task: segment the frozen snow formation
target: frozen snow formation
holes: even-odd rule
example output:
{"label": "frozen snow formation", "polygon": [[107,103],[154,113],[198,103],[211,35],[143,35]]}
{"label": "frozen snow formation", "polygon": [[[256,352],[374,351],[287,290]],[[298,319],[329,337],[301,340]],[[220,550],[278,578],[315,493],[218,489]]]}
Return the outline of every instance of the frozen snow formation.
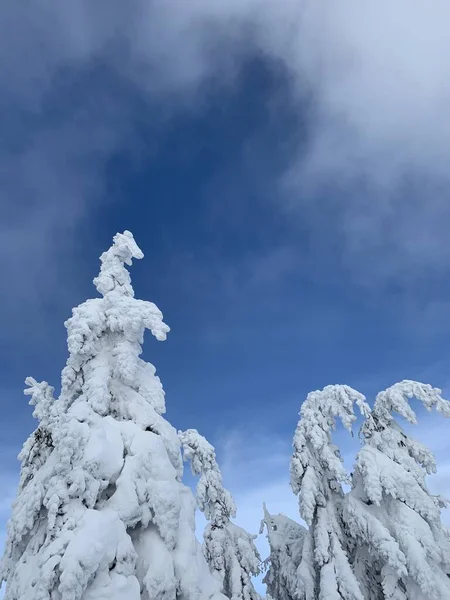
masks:
{"label": "frozen snow formation", "polygon": [[356,419],[353,409],[355,402],[363,415],[369,414],[370,410],[363,395],[348,386],[337,385],[325,387],[322,391],[311,392],[301,407],[300,418],[294,438],[294,451],[291,462],[291,483],[294,493],[299,496],[300,515],[309,527],[303,543],[301,563],[298,568],[297,599],[306,600],[327,599],[364,600],[348,554],[349,534],[342,514],[344,497],[342,485],[351,479],[344,467],[338,448],[332,443],[331,434],[338,417],[348,431]]}
{"label": "frozen snow formation", "polygon": [[402,381],[379,393],[375,401],[371,416],[367,418],[362,428],[364,443],[357,457],[353,478],[353,491],[346,497],[345,519],[355,538],[355,566],[366,598],[401,600],[450,600],[450,538],[441,521],[441,510],[445,505],[444,500],[429,493],[425,480],[426,475],[436,472],[435,458],[429,449],[405,434],[392,415],[394,411],[412,424],[416,424],[416,416],[409,403],[412,398],[420,400],[428,411],[435,407],[443,416],[450,417],[450,403],[442,398],[441,391],[428,385],[412,381]]}
{"label": "frozen snow formation", "polygon": [[263,504],[264,517],[261,523],[260,535],[266,527],[270,551],[270,555],[266,561],[267,571],[263,581],[266,585],[268,594],[272,599],[283,600],[295,600],[297,587],[297,572],[302,556],[303,545],[306,532],[304,527],[283,514],[270,515],[265,504]]}
{"label": "frozen snow formation", "polygon": [[193,474],[200,475],[196,493],[198,505],[209,522],[204,531],[204,553],[212,572],[220,583],[223,593],[232,600],[259,600],[260,598],[253,585],[252,576],[258,575],[260,570],[260,558],[254,543],[256,537],[235,524],[230,519],[236,515],[236,508],[230,492],[223,487],[222,476],[216,460],[215,450],[211,444],[193,428],[179,434],[183,447],[185,460],[190,460]]}
{"label": "frozen snow formation", "polygon": [[164,419],[165,399],[163,388],[153,366],[140,358],[144,332],[147,328],[159,340],[164,340],[169,330],[160,311],[153,303],[135,299],[129,273],[125,266],[144,256],[129,231],[115,235],[112,247],[101,256],[101,272],[94,282],[101,297],[88,300],[73,310],[73,316],[66,322],[69,356],[62,374],[61,395],[53,401],[53,388],[28,377],[27,385],[38,427],[26,442],[20,455],[22,466],[20,484],[9,524],[1,575],[6,584],[6,600],[220,600],[220,583],[211,575],[194,531],[195,500],[190,490],[181,483],[182,471],[181,445],[176,430]]}
{"label": "frozen snow formation", "polygon": [[[310,393],[301,408],[300,419],[294,439],[294,451],[291,463],[291,481],[293,490],[299,497],[300,514],[309,527],[303,538],[301,556],[294,580],[297,586],[294,592],[296,600],[450,600],[450,534],[441,522],[441,510],[445,505],[445,500],[428,492],[425,476],[436,472],[435,459],[429,449],[406,435],[393,416],[394,412],[411,423],[416,423],[416,416],[408,401],[414,398],[422,402],[428,411],[435,407],[444,417],[450,417],[450,403],[442,398],[441,390],[415,381],[402,381],[379,393],[371,411],[363,396],[348,386],[327,386],[323,390]],[[358,406],[364,420],[361,430],[362,445],[351,477],[345,470],[338,448],[333,444],[331,436],[337,417],[349,431],[356,417],[353,410],[354,403]],[[290,582],[283,590],[283,599],[293,590]],[[343,484],[350,484],[352,490],[344,495]]]}

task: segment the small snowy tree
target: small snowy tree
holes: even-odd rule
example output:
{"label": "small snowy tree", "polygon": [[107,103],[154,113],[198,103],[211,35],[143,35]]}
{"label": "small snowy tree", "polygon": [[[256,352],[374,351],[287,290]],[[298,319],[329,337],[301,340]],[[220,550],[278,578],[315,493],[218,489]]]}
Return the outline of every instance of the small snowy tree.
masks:
{"label": "small snowy tree", "polygon": [[260,558],[254,543],[256,537],[235,524],[230,519],[236,515],[236,507],[230,492],[223,487],[222,476],[216,458],[213,446],[195,430],[191,429],[179,434],[183,447],[185,460],[190,460],[193,474],[200,476],[196,491],[197,503],[209,522],[204,530],[204,554],[211,570],[221,584],[223,593],[232,600],[260,600],[252,582],[252,577],[260,573]]}
{"label": "small snowy tree", "polygon": [[309,527],[303,544],[302,557],[298,570],[298,584],[297,591],[299,600],[363,600],[363,596],[352,568],[348,552],[351,545],[351,539],[342,516],[344,494],[341,484],[348,484],[350,480],[337,447],[332,443],[331,434],[338,417],[347,430],[351,431],[352,424],[356,418],[353,408],[355,402],[363,414],[368,415],[370,410],[362,395],[347,385],[326,386],[322,391],[311,392],[301,407],[300,418],[294,438],[294,451],[291,463],[291,487],[299,497],[300,515]]}
{"label": "small snowy tree", "polygon": [[266,527],[270,551],[268,559],[264,561],[267,571],[262,583],[266,584],[268,596],[276,600],[295,600],[297,596],[297,570],[301,560],[304,540],[307,531],[303,526],[282,514],[276,515],[270,515],[264,503],[264,517],[261,523],[260,535]]}
{"label": "small snowy tree", "polygon": [[362,428],[364,444],[357,457],[353,479],[353,489],[347,499],[345,513],[347,521],[358,541],[357,561],[359,565],[358,575],[366,592],[368,600],[383,598],[390,600],[442,600],[450,598],[450,547],[448,533],[441,523],[441,510],[445,504],[441,497],[430,495],[425,482],[425,476],[436,472],[435,459],[430,450],[407,435],[393,417],[394,411],[412,424],[416,424],[416,416],[409,404],[409,399],[415,398],[421,401],[427,410],[434,408],[446,417],[450,417],[450,403],[442,398],[441,391],[428,385],[411,381],[403,381],[378,394],[372,411]]}
{"label": "small snowy tree", "polygon": [[164,419],[165,401],[163,389],[154,367],[139,358],[145,329],[149,329],[158,340],[164,340],[169,329],[162,319],[162,314],[154,304],[135,299],[126,265],[143,256],[130,232],[115,235],[113,246],[101,256],[101,272],[94,282],[102,297],[87,301],[73,310],[73,315],[67,322],[69,358],[62,374],[62,387],[59,399],[53,403],[51,386],[27,380],[39,427],[26,443],[21,453],[22,471],[18,494],[8,526],[8,534],[1,575],[6,584],[5,600],[203,600],[223,598],[218,584],[210,574],[194,532],[195,501],[189,489],[181,483],[182,471],[181,449],[176,430]]}
{"label": "small snowy tree", "polygon": [[[28,387],[23,392],[31,397],[29,404],[34,406],[33,417],[38,420],[38,426],[25,442],[17,458],[21,461],[21,467],[18,494],[19,498],[15,502],[20,504],[20,498],[23,493],[27,494],[30,487],[29,485],[37,473],[46,463],[54,449],[53,432],[56,424],[58,404],[54,402],[54,389],[46,382],[39,383],[29,376],[25,382]],[[33,548],[33,541],[29,535],[22,535],[16,539],[16,544],[9,544],[8,540],[1,573],[2,579],[6,579],[8,574],[20,559],[28,547]],[[40,540],[44,532],[42,523],[35,526],[33,536],[35,541]],[[11,530],[13,523],[9,523],[9,530]]]}
{"label": "small snowy tree", "polygon": [[29,481],[34,477],[34,473],[44,465],[53,450],[53,431],[57,421],[58,415],[58,405],[54,400],[54,389],[46,382],[39,383],[31,377],[28,377],[25,382],[28,387],[24,391],[25,395],[31,396],[29,404],[35,407],[32,416],[38,420],[38,426],[25,443],[18,457],[21,462],[21,478],[19,484],[19,493],[24,489]]}

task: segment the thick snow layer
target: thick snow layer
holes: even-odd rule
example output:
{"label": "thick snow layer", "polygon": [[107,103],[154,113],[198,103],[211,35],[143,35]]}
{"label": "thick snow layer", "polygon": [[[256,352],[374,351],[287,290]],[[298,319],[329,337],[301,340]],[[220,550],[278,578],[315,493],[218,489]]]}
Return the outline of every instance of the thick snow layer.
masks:
{"label": "thick snow layer", "polygon": [[350,541],[342,515],[343,493],[342,484],[350,482],[350,476],[346,471],[338,449],[332,442],[331,433],[335,426],[335,422],[338,417],[346,429],[350,430],[356,418],[353,409],[355,402],[364,416],[371,413],[364,397],[358,392],[347,386],[326,386],[323,390],[310,393],[301,408],[300,417],[293,443],[294,451],[291,463],[291,483],[293,490],[299,497],[300,515],[309,527],[305,536],[301,561],[298,571],[297,593],[300,600],[328,599],[333,600],[363,600],[361,590],[351,566]]}
{"label": "thick snow layer", "polygon": [[450,403],[443,399],[439,389],[413,381],[403,381],[378,394],[372,413],[367,419],[362,429],[364,444],[357,457],[352,490],[345,503],[345,518],[357,542],[356,558],[360,564],[364,589],[373,591],[376,586],[385,591],[386,597],[404,600],[444,600],[450,598],[450,541],[448,533],[441,523],[441,510],[445,503],[440,497],[430,494],[425,483],[426,475],[436,471],[435,461],[431,452],[421,444],[406,435],[393,416],[394,411],[411,423],[416,423],[416,416],[408,401],[413,398],[419,399],[429,411],[434,407],[444,416],[450,417]]}
{"label": "thick snow layer", "polygon": [[222,475],[217,462],[213,446],[195,430],[192,429],[178,433],[183,446],[185,460],[190,460],[193,474],[200,475],[196,496],[199,507],[204,513],[209,522],[205,529],[203,551],[210,568],[220,585],[222,590],[227,597],[233,600],[259,600],[259,596],[254,587],[252,577],[260,573],[260,559],[254,541],[256,537],[230,521],[236,514],[236,508],[230,492],[223,487]]}
{"label": "thick snow layer", "polygon": [[281,514],[277,515],[270,515],[264,503],[264,518],[261,524],[260,534],[266,528],[270,551],[270,555],[266,561],[267,572],[263,580],[267,587],[267,593],[271,598],[279,600],[294,600],[298,584],[297,579],[297,570],[301,561],[306,529],[302,526],[286,516]]}
{"label": "thick snow layer", "polygon": [[143,256],[131,234],[127,232],[115,235],[113,247],[101,256],[101,272],[95,283],[103,297],[88,301],[73,310],[73,315],[67,322],[69,358],[63,371],[61,396],[54,402],[52,387],[27,378],[28,390],[39,426],[25,444],[20,456],[22,463],[21,481],[8,528],[8,535],[1,574],[6,583],[5,600],[176,600],[221,600],[220,585],[210,573],[194,533],[195,502],[190,490],[181,483],[182,469],[181,446],[176,430],[163,418],[165,407],[164,391],[154,368],[140,359],[144,330],[149,329],[157,339],[163,340],[169,330],[158,308],[152,303],[136,300],[125,264]]}

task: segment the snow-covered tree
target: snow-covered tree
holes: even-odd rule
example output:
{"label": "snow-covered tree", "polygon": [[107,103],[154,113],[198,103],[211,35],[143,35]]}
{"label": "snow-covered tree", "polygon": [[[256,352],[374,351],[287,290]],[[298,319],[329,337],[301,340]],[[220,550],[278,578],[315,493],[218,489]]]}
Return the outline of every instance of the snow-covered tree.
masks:
{"label": "snow-covered tree", "polygon": [[277,600],[295,600],[297,587],[297,570],[301,560],[304,540],[307,530],[301,525],[283,514],[271,515],[264,504],[264,517],[261,523],[260,535],[266,527],[270,551],[270,555],[263,565],[268,569],[262,582],[266,584],[268,597]]}
{"label": "snow-covered tree", "polygon": [[29,404],[35,407],[32,416],[38,420],[38,426],[25,443],[18,457],[21,462],[21,478],[19,484],[19,493],[34,476],[35,471],[42,467],[49,457],[53,449],[53,440],[52,433],[58,418],[58,410],[59,406],[54,399],[54,389],[46,382],[39,383],[31,377],[28,377],[25,382],[28,387],[24,390],[24,394],[31,396]]}
{"label": "snow-covered tree", "polygon": [[189,489],[181,483],[182,471],[181,446],[176,430],[164,419],[165,396],[154,367],[140,359],[144,331],[148,328],[158,340],[164,340],[169,329],[157,307],[151,303],[135,299],[126,265],[143,256],[129,231],[115,236],[113,246],[101,256],[101,272],[94,282],[101,298],[88,300],[73,310],[73,315],[67,322],[69,358],[63,372],[60,398],[53,403],[51,386],[27,380],[39,427],[26,443],[21,453],[22,473],[18,494],[8,526],[8,536],[0,574],[6,582],[6,600],[202,600],[223,598],[218,583],[211,575],[194,532],[195,499]]}
{"label": "snow-covered tree", "polygon": [[362,395],[347,385],[326,386],[322,391],[311,392],[301,407],[300,416],[293,443],[294,451],[291,463],[291,487],[299,497],[300,515],[309,527],[303,545],[301,561],[298,570],[297,597],[301,600],[363,600],[363,596],[350,563],[349,549],[352,545],[350,534],[342,517],[344,495],[342,485],[349,483],[350,477],[345,469],[338,449],[332,442],[331,434],[338,417],[347,430],[351,431],[352,424],[355,420],[354,403],[358,406],[363,415],[368,415],[370,410]]}
{"label": "snow-covered tree", "polygon": [[224,488],[220,469],[217,463],[214,447],[194,429],[178,433],[183,447],[185,460],[190,460],[192,473],[200,477],[196,491],[197,503],[208,521],[204,534],[204,554],[211,570],[221,584],[223,593],[232,600],[259,600],[259,596],[254,587],[252,577],[260,573],[260,558],[254,542],[256,535],[250,534],[230,520],[236,516],[236,507],[230,492]]}
{"label": "snow-covered tree", "polygon": [[436,472],[436,462],[430,450],[407,435],[393,417],[393,411],[412,424],[416,424],[416,416],[408,401],[415,398],[421,401],[427,410],[434,408],[446,417],[450,417],[450,403],[442,398],[441,390],[419,382],[403,381],[378,394],[371,414],[366,420],[361,430],[364,444],[357,457],[353,478],[353,489],[346,499],[345,517],[358,543],[355,558],[357,573],[368,600],[442,600],[450,598],[450,548],[448,532],[441,523],[441,510],[445,504],[442,498],[430,494],[425,483],[426,476]]}
{"label": "snow-covered tree", "polygon": [[[18,457],[21,462],[21,469],[18,490],[19,499],[24,490],[30,490],[29,484],[33,479],[37,471],[44,466],[54,449],[53,438],[53,430],[57,417],[58,404],[54,402],[54,389],[46,382],[39,383],[29,376],[25,382],[28,387],[23,392],[31,397],[29,404],[34,406],[33,417],[38,420],[38,426],[25,442]],[[9,547],[9,556],[3,560],[2,576],[6,579],[6,574],[20,559],[30,542],[29,536],[25,535],[16,540],[16,543]],[[41,536],[41,526],[35,528],[35,537]]]}

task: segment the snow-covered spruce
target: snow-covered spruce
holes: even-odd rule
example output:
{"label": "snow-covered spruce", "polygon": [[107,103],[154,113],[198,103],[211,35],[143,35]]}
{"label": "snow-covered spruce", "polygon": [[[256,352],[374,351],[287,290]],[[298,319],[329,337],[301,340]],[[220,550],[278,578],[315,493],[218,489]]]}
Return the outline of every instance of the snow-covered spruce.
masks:
{"label": "snow-covered spruce", "polygon": [[202,600],[222,598],[220,586],[210,573],[194,533],[195,501],[189,489],[181,483],[182,465],[180,442],[176,431],[162,416],[165,411],[164,393],[154,367],[139,358],[145,329],[149,329],[158,340],[164,340],[169,329],[162,319],[162,314],[154,304],[135,299],[126,265],[143,256],[130,232],[115,235],[113,246],[101,256],[101,272],[94,282],[102,297],[87,301],[73,310],[73,315],[67,322],[69,358],[62,374],[62,389],[59,399],[53,404],[51,387],[28,379],[39,427],[22,450],[22,478],[9,526],[1,574],[6,583],[5,600]]}
{"label": "snow-covered spruce", "polygon": [[301,560],[304,540],[307,531],[303,526],[282,514],[276,515],[271,515],[264,504],[264,517],[261,523],[260,535],[266,527],[270,551],[268,559],[263,564],[268,569],[263,580],[267,588],[267,595],[271,598],[278,600],[295,600],[297,587],[297,570]]}
{"label": "snow-covered spruce", "polygon": [[28,377],[25,382],[28,387],[24,391],[25,395],[31,396],[29,404],[35,407],[32,416],[38,420],[38,426],[25,443],[18,457],[21,462],[21,469],[19,487],[19,494],[24,489],[29,481],[34,477],[34,473],[42,467],[46,462],[53,450],[53,430],[57,423],[59,406],[54,399],[54,388],[46,382],[38,382],[31,377]]}
{"label": "snow-covered spruce", "polygon": [[260,598],[252,583],[252,577],[260,573],[260,558],[254,543],[256,537],[235,524],[230,519],[236,515],[236,507],[230,492],[223,487],[222,476],[216,460],[214,447],[194,429],[178,433],[183,447],[185,460],[190,460],[192,473],[200,476],[196,491],[196,496],[199,507],[209,522],[205,528],[203,550],[211,571],[220,583],[224,594],[232,600],[259,600]]}
{"label": "snow-covered spruce", "polygon": [[421,401],[427,410],[434,408],[446,417],[450,417],[450,403],[442,398],[441,391],[428,385],[411,381],[403,381],[378,394],[371,416],[367,418],[362,428],[364,444],[357,457],[353,478],[353,489],[346,499],[345,518],[358,542],[355,566],[367,600],[446,600],[450,598],[450,548],[448,532],[441,523],[441,510],[445,504],[442,499],[429,493],[425,481],[425,476],[436,472],[435,459],[430,450],[407,435],[395,420],[392,413],[397,413],[412,424],[416,423],[416,416],[409,403],[409,399],[415,398]]}
{"label": "snow-covered spruce", "polygon": [[300,416],[293,443],[294,451],[291,462],[291,487],[299,497],[300,515],[309,527],[303,545],[301,562],[298,569],[297,596],[298,600],[364,600],[361,590],[352,568],[348,552],[352,545],[351,539],[342,516],[344,494],[342,484],[349,483],[350,478],[345,469],[338,448],[332,443],[331,434],[337,418],[341,420],[345,428],[350,431],[355,418],[353,407],[355,402],[364,416],[371,413],[363,395],[346,385],[326,386],[322,391],[311,392],[301,407]]}
{"label": "snow-covered spruce", "polygon": [[[38,471],[46,464],[54,449],[53,438],[53,432],[56,424],[58,404],[54,402],[53,394],[54,390],[47,382],[39,383],[29,376],[26,380],[27,389],[23,392],[31,397],[29,404],[34,406],[33,417],[38,420],[38,426],[25,442],[18,457],[21,462],[21,468],[16,505],[20,506],[22,494],[28,494],[31,488],[30,484]],[[32,552],[35,545],[29,534],[16,537],[15,543],[11,543],[11,534],[7,542],[5,555],[3,559],[1,572],[2,580],[6,578],[27,549]],[[37,541],[43,536],[45,525],[41,522],[37,522],[33,529],[33,536]],[[16,524],[11,520],[8,527],[10,533]],[[28,518],[26,514],[20,518]]]}

